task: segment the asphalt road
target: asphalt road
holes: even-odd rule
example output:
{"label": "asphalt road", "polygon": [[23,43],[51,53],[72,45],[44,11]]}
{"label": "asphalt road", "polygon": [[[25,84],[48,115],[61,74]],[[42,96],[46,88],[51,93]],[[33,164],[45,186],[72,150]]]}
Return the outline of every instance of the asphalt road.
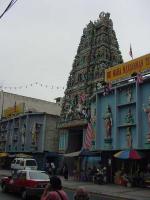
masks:
{"label": "asphalt road", "polygon": [[[11,194],[3,193],[0,191],[0,200],[21,200],[21,197],[20,196]],[[122,198],[118,198],[118,199],[106,196],[92,195],[91,193],[90,198],[90,200],[125,200]],[[73,190],[64,190],[67,192],[69,199],[69,200],[73,200],[73,196],[74,192]],[[34,199],[32,197],[32,200],[37,200],[36,198]]]}

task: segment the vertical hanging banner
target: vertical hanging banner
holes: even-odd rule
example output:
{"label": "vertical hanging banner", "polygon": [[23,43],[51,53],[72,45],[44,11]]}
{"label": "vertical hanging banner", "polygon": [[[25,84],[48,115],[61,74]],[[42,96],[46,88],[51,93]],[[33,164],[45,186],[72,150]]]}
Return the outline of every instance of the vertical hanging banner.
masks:
{"label": "vertical hanging banner", "polygon": [[136,59],[134,59],[128,62],[121,64],[115,66],[107,69],[105,71],[105,81],[108,82],[112,82],[121,79],[130,77],[133,73],[140,73],[145,71],[149,71],[150,69],[150,54],[146,54],[148,55],[145,55]]}

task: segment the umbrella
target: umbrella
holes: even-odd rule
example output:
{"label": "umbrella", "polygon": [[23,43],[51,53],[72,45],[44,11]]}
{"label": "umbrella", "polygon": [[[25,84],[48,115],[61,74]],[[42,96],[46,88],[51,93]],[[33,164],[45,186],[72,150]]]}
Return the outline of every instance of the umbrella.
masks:
{"label": "umbrella", "polygon": [[114,157],[122,159],[129,159],[138,160],[143,158],[144,156],[141,152],[133,149],[127,149],[129,150],[125,150],[119,151],[119,152],[114,154]]}

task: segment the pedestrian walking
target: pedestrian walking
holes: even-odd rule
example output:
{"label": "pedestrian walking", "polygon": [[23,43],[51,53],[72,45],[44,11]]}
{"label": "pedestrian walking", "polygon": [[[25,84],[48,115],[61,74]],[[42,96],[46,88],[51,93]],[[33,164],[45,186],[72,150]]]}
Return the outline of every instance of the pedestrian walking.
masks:
{"label": "pedestrian walking", "polygon": [[62,184],[60,178],[56,176],[52,176],[50,179],[50,182],[46,187],[42,195],[41,200],[69,200],[69,199],[66,193],[64,192],[62,188]]}
{"label": "pedestrian walking", "polygon": [[77,188],[77,189],[74,195],[74,200],[90,200],[89,195],[85,188],[84,187],[81,187]]}
{"label": "pedestrian walking", "polygon": [[47,160],[45,166],[45,170],[48,174],[49,173],[49,169],[50,165],[48,161]]}
{"label": "pedestrian walking", "polygon": [[63,169],[63,173],[65,181],[66,180],[68,180],[68,168],[66,163],[65,162]]}
{"label": "pedestrian walking", "polygon": [[51,172],[54,177],[56,169],[56,168],[54,163],[52,161],[50,164],[51,168]]}

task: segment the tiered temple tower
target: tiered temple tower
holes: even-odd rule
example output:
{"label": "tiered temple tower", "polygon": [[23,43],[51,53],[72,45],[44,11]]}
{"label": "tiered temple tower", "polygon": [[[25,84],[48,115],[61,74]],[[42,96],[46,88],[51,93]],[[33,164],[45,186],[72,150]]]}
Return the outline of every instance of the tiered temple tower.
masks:
{"label": "tiered temple tower", "polygon": [[[77,53],[74,59],[72,67],[67,83],[67,87],[65,91],[65,95],[63,101],[61,116],[59,127],[64,131],[64,130],[69,133],[73,131],[73,127],[78,133],[78,127],[80,127],[80,131],[87,124],[87,120],[89,119],[91,114],[90,107],[90,97],[96,92],[98,88],[104,80],[104,72],[106,68],[122,63],[123,61],[116,36],[115,32],[113,29],[113,23],[110,18],[110,14],[108,13],[101,12],[98,20],[93,22],[91,20],[89,23],[83,30],[83,34],[81,38],[80,43],[77,50]],[[83,130],[82,133],[83,136]]]}

